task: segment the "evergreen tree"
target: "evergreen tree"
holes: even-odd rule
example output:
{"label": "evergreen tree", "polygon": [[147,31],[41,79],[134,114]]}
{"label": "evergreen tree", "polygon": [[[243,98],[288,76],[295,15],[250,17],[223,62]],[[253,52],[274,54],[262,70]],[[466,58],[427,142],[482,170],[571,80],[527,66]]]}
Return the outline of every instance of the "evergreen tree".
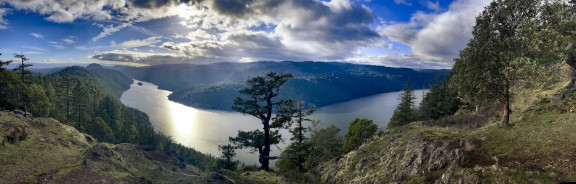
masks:
{"label": "evergreen tree", "polygon": [[[263,132],[259,131],[243,132],[241,130],[236,138],[229,138],[233,142],[238,143],[237,146],[242,147],[251,147],[258,150],[260,155],[259,161],[261,165],[260,169],[265,170],[269,170],[269,165],[271,145],[279,143],[281,137],[277,130],[270,130],[275,129],[286,128],[290,126],[292,116],[296,112],[295,105],[293,100],[278,100],[274,99],[279,93],[280,88],[292,77],[292,74],[277,74],[273,71],[264,76],[258,76],[248,79],[247,83],[249,87],[238,91],[243,94],[249,97],[247,98],[237,97],[234,101],[233,109],[243,114],[253,116],[261,120],[263,127]],[[241,140],[245,138],[249,138],[253,140]],[[242,133],[250,136],[241,136]]]}
{"label": "evergreen tree", "polygon": [[[25,64],[24,62],[30,59],[24,56],[24,54],[14,54],[14,58],[18,58],[21,60],[21,64],[17,67],[12,70],[17,71],[21,74],[21,79],[22,83],[20,96],[22,107],[24,112],[28,112],[28,108],[29,100],[28,94],[26,92],[26,82],[25,80],[26,76],[31,74],[30,70],[26,70],[26,68],[32,66],[31,64]],[[27,113],[24,113],[24,116],[27,116]]]}
{"label": "evergreen tree", "polygon": [[[249,131],[239,131],[236,137],[230,137],[229,140],[232,143],[239,149],[248,148],[252,154],[258,150],[259,156],[259,160],[264,168],[264,151],[266,147],[265,136],[264,132],[259,130]],[[269,144],[272,145],[279,144],[281,140],[281,136],[278,130],[270,131],[269,138]]]}
{"label": "evergreen tree", "polygon": [[374,124],[372,120],[355,118],[356,119],[351,122],[349,126],[349,128],[345,136],[344,144],[343,145],[343,151],[345,152],[349,152],[355,149],[356,149],[372,137],[377,130],[377,125]]}
{"label": "evergreen tree", "polygon": [[[5,66],[6,66],[13,62],[13,60],[6,60],[4,61],[0,60],[0,71],[2,71],[6,70]],[[3,53],[0,53],[0,57],[2,54]]]}
{"label": "evergreen tree", "polygon": [[15,71],[17,71],[21,74],[22,78],[22,83],[25,83],[25,78],[26,76],[31,74],[32,73],[28,70],[25,69],[34,65],[28,64],[24,64],[24,62],[29,60],[30,59],[24,56],[26,55],[22,54],[14,54],[15,59],[16,58],[18,58],[21,60],[21,64],[16,68],[12,69]]}
{"label": "evergreen tree", "polygon": [[234,170],[238,162],[232,160],[235,155],[236,155],[235,151],[235,147],[233,145],[227,144],[229,145],[220,145],[218,146],[220,151],[222,151],[222,155],[221,158],[225,159],[225,168],[230,170]]}
{"label": "evergreen tree", "polygon": [[401,102],[400,103],[396,108],[393,115],[390,120],[390,121],[387,126],[387,128],[391,128],[401,126],[403,126],[417,120],[416,114],[414,107],[414,102],[415,98],[413,94],[412,93],[411,85],[409,81],[407,81],[405,85],[404,91],[403,94],[401,94],[400,98]]}
{"label": "evergreen tree", "polygon": [[305,111],[304,102],[300,100],[294,117],[295,121],[293,122],[296,126],[288,131],[292,134],[292,138],[290,140],[294,141],[282,152],[281,157],[291,158],[277,162],[285,165],[285,170],[292,167],[287,165],[294,165],[297,169],[302,172],[306,170],[303,166],[305,159],[309,152],[310,142],[305,142],[307,139],[304,134],[310,129],[304,126],[303,123],[309,121],[307,122],[314,121],[305,117],[312,114],[316,110],[313,107]]}
{"label": "evergreen tree", "polygon": [[500,102],[503,107],[502,124],[509,124],[511,97],[511,87],[520,81],[528,80],[541,79],[543,74],[542,63],[558,60],[559,56],[559,47],[563,42],[555,28],[558,24],[547,16],[551,14],[543,13],[541,7],[542,2],[538,0],[495,0],[477,17],[472,38],[465,49],[461,51],[459,57],[455,59],[455,64],[453,68],[452,79],[450,85],[465,99],[475,104],[482,105],[496,101]]}
{"label": "evergreen tree", "polygon": [[13,107],[17,105],[14,100],[14,94],[17,94],[11,90],[14,88],[14,83],[11,82],[14,76],[12,72],[8,72],[5,67],[10,64],[13,60],[8,60],[4,61],[0,60],[0,109],[13,109]]}
{"label": "evergreen tree", "polygon": [[339,156],[342,154],[343,140],[339,133],[341,130],[332,124],[325,128],[320,128],[320,121],[312,121],[312,128],[310,140],[310,152],[306,158],[306,162],[304,163],[304,167],[308,169],[315,167],[321,163]]}
{"label": "evergreen tree", "polygon": [[292,118],[295,118],[295,121],[296,127],[288,131],[292,134],[292,136],[291,140],[296,142],[294,143],[296,143],[300,144],[304,142],[305,138],[304,134],[309,130],[305,126],[304,128],[303,123],[307,121],[309,122],[313,120],[306,118],[306,116],[310,116],[314,113],[315,109],[314,107],[311,108],[306,111],[304,105],[304,101],[300,100],[295,114],[297,114]]}
{"label": "evergreen tree", "polygon": [[431,85],[430,86],[429,92],[425,94],[419,108],[420,117],[424,120],[435,120],[447,116],[452,115],[459,109],[460,103],[456,95],[447,85],[449,79],[445,79],[444,81],[440,82],[440,76],[435,77],[435,84]]}
{"label": "evergreen tree", "polygon": [[63,81],[63,87],[65,91],[64,95],[65,105],[65,111],[64,109],[65,115],[64,114],[65,119],[65,123],[70,123],[68,122],[70,111],[70,90],[71,82],[70,71],[70,67],[66,67],[61,73],[61,77]]}
{"label": "evergreen tree", "polygon": [[101,141],[107,142],[111,142],[114,138],[114,134],[112,130],[101,117],[97,117],[96,118],[95,117],[90,125],[90,128],[88,128],[88,132],[98,140]]}

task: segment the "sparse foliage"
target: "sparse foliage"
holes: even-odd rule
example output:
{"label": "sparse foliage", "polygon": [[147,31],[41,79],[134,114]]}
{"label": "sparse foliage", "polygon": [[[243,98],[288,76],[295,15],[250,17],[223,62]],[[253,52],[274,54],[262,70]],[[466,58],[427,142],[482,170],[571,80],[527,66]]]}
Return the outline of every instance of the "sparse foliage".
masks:
{"label": "sparse foliage", "polygon": [[[4,61],[0,60],[0,71],[5,70],[6,70],[5,66],[6,66],[13,62],[13,60],[6,60]],[[2,55],[0,52],[0,56]]]}

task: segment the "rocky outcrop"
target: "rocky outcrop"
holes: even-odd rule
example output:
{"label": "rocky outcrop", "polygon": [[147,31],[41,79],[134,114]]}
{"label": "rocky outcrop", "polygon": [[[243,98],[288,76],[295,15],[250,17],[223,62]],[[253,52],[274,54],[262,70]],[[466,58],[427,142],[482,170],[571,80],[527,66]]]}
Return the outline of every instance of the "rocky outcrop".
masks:
{"label": "rocky outcrop", "polygon": [[406,181],[436,183],[449,183],[455,169],[459,167],[466,159],[466,153],[474,149],[478,141],[465,139],[455,138],[445,139],[432,136],[432,138],[425,133],[423,133],[406,136],[400,134],[396,135],[388,134],[372,142],[365,144],[358,149],[347,154],[337,160],[325,163],[315,170],[321,175],[321,181],[324,183],[384,183]]}
{"label": "rocky outcrop", "polygon": [[4,123],[0,124],[0,145],[4,144],[5,143],[14,143],[26,139],[28,135],[26,124],[24,124],[19,121],[7,121]]}

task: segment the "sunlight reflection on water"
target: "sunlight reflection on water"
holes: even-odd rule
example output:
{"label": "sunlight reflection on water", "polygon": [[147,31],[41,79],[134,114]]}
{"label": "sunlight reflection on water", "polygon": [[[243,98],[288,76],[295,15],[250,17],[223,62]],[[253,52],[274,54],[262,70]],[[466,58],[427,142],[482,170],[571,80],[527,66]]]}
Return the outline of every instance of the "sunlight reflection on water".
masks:
{"label": "sunlight reflection on water", "polygon": [[[204,153],[219,157],[218,145],[228,144],[228,137],[236,135],[238,130],[248,131],[262,128],[260,121],[256,118],[231,111],[207,110],[193,108],[168,100],[169,91],[159,89],[154,84],[135,80],[130,89],[123,93],[121,100],[125,105],[141,110],[148,115],[155,130],[171,137],[174,141],[193,148]],[[344,135],[350,121],[357,117],[371,119],[381,127],[385,127],[395,108],[399,102],[398,97],[402,92],[391,92],[352,100],[319,108],[310,118],[320,120],[325,124],[334,124],[342,130],[340,134]],[[238,150],[235,158],[249,165],[258,164],[257,155],[252,154],[247,150]],[[281,130],[285,142],[277,146],[273,146],[272,155],[280,155],[279,148],[283,149],[289,142],[290,136],[287,130]],[[416,100],[419,104],[422,94],[422,90],[415,90]],[[142,82],[142,87],[136,84]]]}

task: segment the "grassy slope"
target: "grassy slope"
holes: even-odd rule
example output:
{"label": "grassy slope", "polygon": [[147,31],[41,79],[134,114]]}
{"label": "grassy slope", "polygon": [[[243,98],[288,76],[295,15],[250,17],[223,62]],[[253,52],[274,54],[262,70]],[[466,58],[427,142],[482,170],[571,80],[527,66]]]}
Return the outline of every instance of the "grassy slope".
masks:
{"label": "grassy slope", "polygon": [[[473,183],[477,182],[490,183],[550,183],[576,181],[576,133],[576,89],[568,87],[573,74],[564,65],[561,70],[566,73],[562,80],[540,86],[514,88],[515,100],[512,107],[513,113],[511,117],[512,126],[501,126],[500,121],[500,110],[492,111],[496,113],[482,113],[472,116],[465,114],[449,118],[463,123],[481,121],[484,125],[478,128],[466,129],[432,126],[415,123],[392,130],[339,159],[328,162],[316,169],[320,175],[319,180],[325,182],[351,182],[370,183],[382,181],[389,182],[401,181],[405,183],[442,182],[452,183],[456,182]],[[493,109],[501,109],[498,105],[493,107]]]}
{"label": "grassy slope", "polygon": [[[72,127],[65,125],[53,119],[43,118],[26,118],[11,112],[0,112],[0,183],[284,183],[284,179],[265,172],[252,172],[239,174],[229,171],[221,171],[214,173],[205,173],[195,167],[183,163],[173,155],[168,155],[153,151],[146,151],[143,147],[130,144],[122,144],[118,145],[99,143],[89,136],[81,133]],[[22,140],[12,138],[12,137],[25,138]],[[24,130],[25,133],[14,130]]]}

